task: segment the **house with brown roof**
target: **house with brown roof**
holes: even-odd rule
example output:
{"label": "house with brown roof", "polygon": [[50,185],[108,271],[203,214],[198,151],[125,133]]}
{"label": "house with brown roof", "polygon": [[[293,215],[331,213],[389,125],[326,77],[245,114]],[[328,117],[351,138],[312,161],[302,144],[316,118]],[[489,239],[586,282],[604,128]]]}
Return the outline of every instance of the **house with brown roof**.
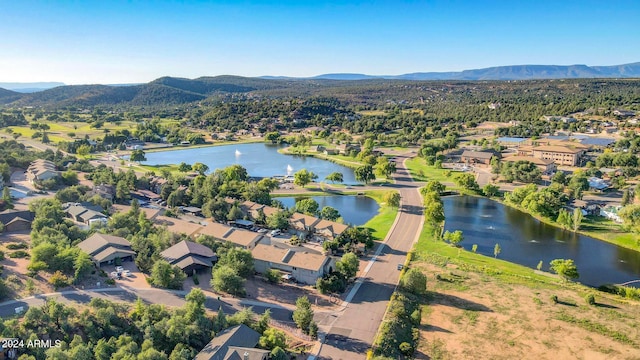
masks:
{"label": "house with brown roof", "polygon": [[525,156],[515,155],[517,156],[512,156],[504,158],[500,161],[505,162],[510,162],[527,161],[532,163],[536,165],[541,172],[545,174],[549,174],[556,171],[556,166],[553,160],[544,159],[536,158],[532,156]]}
{"label": "house with brown roof", "polygon": [[297,251],[282,244],[274,244],[270,245],[262,244],[257,244],[251,251],[254,261],[254,267],[257,272],[264,273],[271,269],[279,270],[288,273],[300,282],[307,284],[315,284],[317,279],[329,273],[333,270],[334,263],[332,258],[328,256],[308,251]]}
{"label": "house with brown roof", "polygon": [[251,249],[256,246],[263,236],[262,234],[242,229],[235,228],[222,224],[214,222],[210,222],[205,226],[199,228],[192,236],[196,237],[200,235],[209,235],[221,241],[225,241],[229,242],[233,245],[246,249]]}
{"label": "house with brown roof", "polygon": [[216,254],[208,247],[194,242],[184,240],[159,253],[160,256],[172,265],[178,266],[180,268],[187,274],[191,274],[195,272],[212,268],[217,260]]}
{"label": "house with brown roof", "polygon": [[194,360],[268,360],[270,352],[268,350],[256,349],[255,347],[258,343],[261,336],[258,332],[243,324],[226,329],[215,336],[196,356]]}
{"label": "house with brown roof", "polygon": [[166,226],[167,230],[175,234],[184,234],[192,238],[196,232],[202,228],[200,224],[176,218],[159,215],[153,219],[154,224],[161,226]]}
{"label": "house with brown roof", "polygon": [[482,164],[489,165],[493,157],[496,157],[500,158],[500,154],[494,151],[480,151],[464,150],[461,156],[461,162],[468,164]]}
{"label": "house with brown roof", "polygon": [[314,226],[314,236],[323,240],[332,240],[336,238],[346,231],[350,227],[347,225],[323,219],[320,219]]}
{"label": "house with brown roof", "polygon": [[57,169],[56,165],[52,162],[47,160],[37,159],[30,164],[25,173],[27,180],[33,183],[40,181],[48,180],[60,176],[60,173]]}
{"label": "house with brown roof", "polygon": [[4,231],[7,232],[25,231],[31,229],[31,224],[34,218],[34,214],[28,210],[24,211],[20,211],[12,209],[11,209],[0,212],[0,223],[2,223],[4,227]]}
{"label": "house with brown roof", "polygon": [[112,264],[118,260],[123,261],[133,261],[135,254],[131,247],[131,244],[125,239],[121,237],[98,233],[96,233],[91,236],[77,245],[82,251],[90,255],[94,263],[99,267],[105,265]]}
{"label": "house with brown roof", "polygon": [[313,233],[315,229],[315,225],[321,220],[316,217],[304,214],[298,213],[293,213],[289,219],[290,231],[294,233],[301,238],[305,238],[309,235]]}

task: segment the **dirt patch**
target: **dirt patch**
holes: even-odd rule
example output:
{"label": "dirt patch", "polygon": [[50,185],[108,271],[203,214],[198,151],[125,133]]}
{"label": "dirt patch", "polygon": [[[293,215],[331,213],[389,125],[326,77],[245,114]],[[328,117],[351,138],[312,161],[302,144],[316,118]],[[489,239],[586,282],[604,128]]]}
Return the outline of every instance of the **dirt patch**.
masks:
{"label": "dirt patch", "polygon": [[308,297],[312,305],[326,309],[334,308],[338,305],[338,300],[325,295],[320,294],[314,289],[309,286],[305,286],[287,283],[271,284],[259,277],[249,279],[246,283],[247,298],[268,302],[273,302],[282,304],[286,304],[294,306],[298,297],[304,296]]}
{"label": "dirt patch", "polygon": [[[596,297],[597,306],[588,306],[584,298],[583,290],[563,287],[545,286],[531,287],[519,284],[508,284],[482,274],[472,273],[450,268],[441,268],[434,265],[420,265],[429,276],[428,286],[431,291],[424,307],[420,332],[420,343],[416,357],[422,359],[476,359],[480,358],[505,359],[637,359],[640,353],[639,304],[626,302],[619,298],[598,293]],[[555,294],[561,303],[556,304],[550,299]]]}

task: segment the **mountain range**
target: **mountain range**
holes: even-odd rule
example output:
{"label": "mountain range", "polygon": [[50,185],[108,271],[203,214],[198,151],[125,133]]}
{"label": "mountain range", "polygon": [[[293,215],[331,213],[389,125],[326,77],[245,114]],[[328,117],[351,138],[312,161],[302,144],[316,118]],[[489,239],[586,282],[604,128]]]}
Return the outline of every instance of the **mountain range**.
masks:
{"label": "mountain range", "polygon": [[[169,77],[163,77],[144,84],[94,85],[64,85],[60,83],[0,83],[0,105],[17,106],[84,106],[109,105],[154,106],[189,103],[203,100],[216,95],[232,95],[260,91],[269,92],[269,95],[284,94],[295,95],[338,86],[358,86],[362,84],[383,83],[390,81],[411,81],[456,80],[461,81],[500,80],[562,79],[585,78],[640,78],[640,62],[629,64],[610,66],[597,66],[575,65],[567,66],[545,65],[527,65],[505,66],[457,72],[431,72],[386,76],[344,73],[326,74],[308,78],[296,78],[267,76],[254,78],[227,75],[192,79]],[[28,92],[29,89],[40,89],[44,87],[52,87],[42,91]]]}

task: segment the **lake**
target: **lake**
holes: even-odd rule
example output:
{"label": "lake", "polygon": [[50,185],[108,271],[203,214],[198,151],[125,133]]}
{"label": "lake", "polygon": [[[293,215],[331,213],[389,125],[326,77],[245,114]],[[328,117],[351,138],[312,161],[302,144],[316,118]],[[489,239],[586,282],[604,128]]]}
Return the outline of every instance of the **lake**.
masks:
{"label": "lake", "polygon": [[260,143],[246,144],[215,146],[178,150],[151,152],[145,154],[147,161],[141,163],[148,165],[163,165],[185,163],[191,164],[198,162],[206,164],[211,171],[232,165],[238,164],[246,168],[250,176],[257,177],[269,177],[277,175],[290,175],[304,168],[318,175],[318,181],[322,181],[328,175],[333,172],[342,172],[345,184],[357,184],[353,170],[344,166],[325,160],[312,157],[297,156],[280,154],[277,150],[283,146]]}
{"label": "lake", "polygon": [[461,245],[467,250],[471,250],[473,243],[478,245],[477,252],[489,256],[493,256],[493,250],[496,243],[500,244],[502,251],[498,257],[508,261],[535,268],[540,260],[544,262],[543,270],[549,271],[549,262],[555,258],[574,259],[580,275],[578,282],[595,287],[605,284],[618,284],[633,280],[640,279],[640,252],[628,249],[542,223],[531,216],[516,209],[510,208],[490,199],[466,196],[443,197],[446,218],[445,231],[463,230],[464,239]]}
{"label": "lake", "polygon": [[[346,223],[354,225],[363,225],[378,213],[380,207],[374,199],[366,196],[320,196],[316,197],[312,197],[319,205],[319,210],[326,206],[330,206],[338,210]],[[285,206],[289,208],[295,205],[296,202],[306,197],[279,197],[274,199],[281,201]]]}

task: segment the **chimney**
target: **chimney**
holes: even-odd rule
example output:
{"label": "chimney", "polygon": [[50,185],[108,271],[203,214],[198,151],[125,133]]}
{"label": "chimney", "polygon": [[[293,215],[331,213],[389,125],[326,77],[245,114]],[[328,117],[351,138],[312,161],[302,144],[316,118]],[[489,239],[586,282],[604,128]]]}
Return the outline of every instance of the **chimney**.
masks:
{"label": "chimney", "polygon": [[243,360],[249,360],[249,354],[246,350],[243,355]]}

